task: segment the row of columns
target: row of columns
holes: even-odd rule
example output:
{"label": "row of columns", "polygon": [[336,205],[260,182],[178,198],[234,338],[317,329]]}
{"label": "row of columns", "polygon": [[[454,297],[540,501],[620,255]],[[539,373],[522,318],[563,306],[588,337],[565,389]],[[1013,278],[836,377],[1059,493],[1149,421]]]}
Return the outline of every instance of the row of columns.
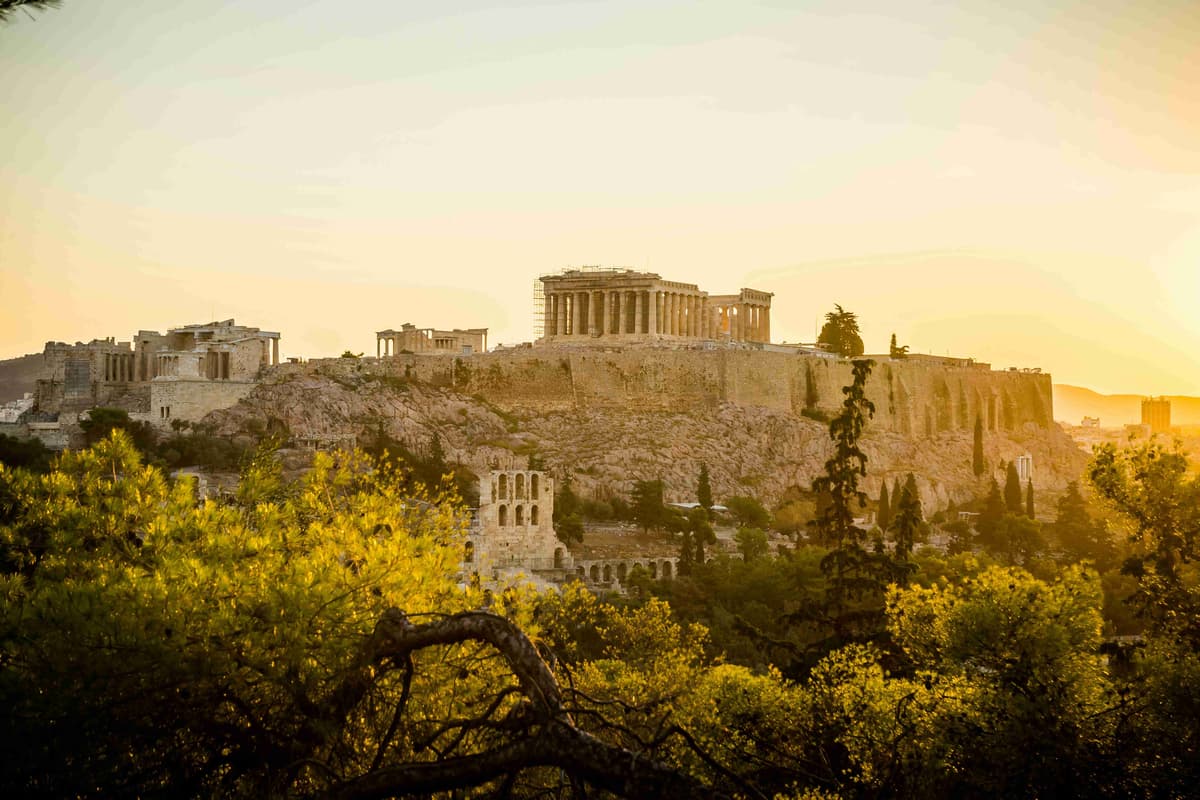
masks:
{"label": "row of columns", "polygon": [[697,338],[715,338],[726,333],[735,341],[769,342],[769,307],[746,303],[712,306],[707,296],[677,292],[650,290],[592,290],[579,292],[556,292],[548,294],[545,301],[545,336],[648,334]]}
{"label": "row of columns", "polygon": [[134,380],[134,359],[132,354],[112,353],[104,353],[104,381],[109,382],[130,382]]}

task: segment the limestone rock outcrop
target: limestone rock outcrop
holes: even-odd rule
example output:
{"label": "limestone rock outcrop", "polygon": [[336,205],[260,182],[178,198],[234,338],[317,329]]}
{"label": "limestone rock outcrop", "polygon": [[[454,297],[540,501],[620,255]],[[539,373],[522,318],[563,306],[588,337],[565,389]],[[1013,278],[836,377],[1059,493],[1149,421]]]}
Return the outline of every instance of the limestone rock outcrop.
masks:
{"label": "limestone rock outcrop", "polygon": [[[516,353],[450,357],[417,356],[376,359],[332,359],[275,367],[260,386],[236,406],[212,414],[205,420],[226,436],[262,426],[281,425],[296,439],[339,440],[351,435],[363,443],[380,430],[420,451],[436,431],[448,456],[480,474],[491,468],[523,468],[531,452],[539,455],[550,470],[570,469],[579,492],[596,496],[627,495],[633,479],[663,478],[668,501],[692,501],[699,464],[707,462],[717,498],[746,493],[773,504],[790,486],[808,489],[832,450],[824,419],[837,412],[850,371],[846,362],[774,353],[634,350],[579,352],[534,349]],[[985,458],[992,467],[1023,454],[1033,455],[1035,488],[1058,491],[1080,476],[1086,457],[1052,421],[1049,376],[886,360],[876,366],[867,390],[878,410],[862,443],[870,459],[864,489],[876,497],[882,482],[913,471],[930,510],[977,495],[991,475],[978,480],[971,471],[973,421],[979,416],[985,426]]]}

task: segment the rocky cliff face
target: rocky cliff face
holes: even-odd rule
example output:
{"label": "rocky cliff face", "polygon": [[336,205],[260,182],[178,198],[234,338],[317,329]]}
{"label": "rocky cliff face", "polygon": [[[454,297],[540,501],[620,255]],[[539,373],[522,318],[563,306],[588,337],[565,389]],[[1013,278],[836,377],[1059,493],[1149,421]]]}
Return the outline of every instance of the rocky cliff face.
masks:
{"label": "rocky cliff face", "polygon": [[[378,429],[421,450],[436,430],[449,456],[480,472],[492,466],[523,467],[530,452],[539,454],[550,469],[570,468],[580,491],[600,497],[627,493],[634,478],[663,478],[669,500],[691,500],[700,463],[708,463],[716,495],[752,494],[771,504],[792,485],[808,489],[832,450],[823,416],[836,413],[851,371],[845,362],[774,353],[633,350],[617,352],[529,351],[458,358],[432,357],[327,360],[279,367],[244,402],[207,418],[225,435],[278,421],[296,438],[337,440],[351,434],[366,442]],[[1033,456],[1037,489],[1058,491],[1080,474],[1085,457],[1051,421],[1050,376],[892,360],[876,366],[867,390],[878,410],[862,443],[870,459],[865,488],[874,497],[883,481],[914,472],[928,509],[978,494],[982,485],[971,472],[972,431],[977,414],[986,425],[985,454],[991,466],[1027,453]]]}

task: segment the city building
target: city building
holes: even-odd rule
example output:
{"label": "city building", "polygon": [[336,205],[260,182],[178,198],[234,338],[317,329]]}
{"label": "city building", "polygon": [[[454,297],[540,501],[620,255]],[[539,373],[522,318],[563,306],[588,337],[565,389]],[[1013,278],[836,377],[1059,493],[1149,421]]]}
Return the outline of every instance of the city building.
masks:
{"label": "city building", "polygon": [[1143,399],[1141,405],[1141,421],[1143,425],[1148,425],[1152,433],[1165,433],[1170,431],[1171,425],[1170,400],[1165,397],[1149,397]]}

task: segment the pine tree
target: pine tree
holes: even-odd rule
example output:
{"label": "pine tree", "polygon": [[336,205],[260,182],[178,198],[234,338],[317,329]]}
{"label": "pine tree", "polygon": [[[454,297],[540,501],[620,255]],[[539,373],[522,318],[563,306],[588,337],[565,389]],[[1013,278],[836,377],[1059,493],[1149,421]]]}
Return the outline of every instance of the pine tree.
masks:
{"label": "pine tree", "polygon": [[1023,513],[1023,501],[1018,472],[1014,461],[1007,465],[1004,497],[1006,510],[1010,513],[1019,515]]}
{"label": "pine tree", "polygon": [[1035,514],[1034,495],[1031,477],[1027,482],[1025,502],[1025,510],[1026,516],[1032,519],[1036,518]]}
{"label": "pine tree", "polygon": [[983,451],[983,429],[981,416],[977,415],[975,423],[974,433],[972,467],[977,478],[985,472],[985,465]]}
{"label": "pine tree", "polygon": [[697,488],[697,501],[706,511],[710,511],[713,504],[713,499],[709,473],[706,463],[702,463],[699,472]]}
{"label": "pine tree", "polygon": [[886,531],[889,525],[891,517],[888,488],[885,479],[882,483],[881,493],[878,504],[877,525],[881,530]]}
{"label": "pine tree", "polygon": [[903,585],[907,584],[909,576],[915,569],[915,565],[911,563],[911,557],[917,533],[923,520],[923,514],[918,491],[913,473],[909,473],[896,505],[896,513],[891,528],[895,544],[894,553],[894,573],[896,581]]}

